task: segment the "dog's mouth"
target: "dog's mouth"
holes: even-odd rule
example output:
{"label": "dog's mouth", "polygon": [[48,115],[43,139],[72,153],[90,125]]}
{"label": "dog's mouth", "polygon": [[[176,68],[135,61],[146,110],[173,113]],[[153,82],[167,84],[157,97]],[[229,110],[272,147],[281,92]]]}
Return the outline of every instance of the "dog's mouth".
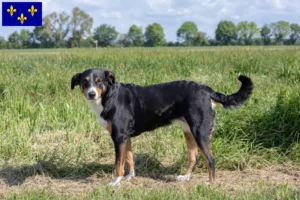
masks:
{"label": "dog's mouth", "polygon": [[100,97],[94,98],[87,97],[86,99],[89,101],[96,101],[100,99]]}

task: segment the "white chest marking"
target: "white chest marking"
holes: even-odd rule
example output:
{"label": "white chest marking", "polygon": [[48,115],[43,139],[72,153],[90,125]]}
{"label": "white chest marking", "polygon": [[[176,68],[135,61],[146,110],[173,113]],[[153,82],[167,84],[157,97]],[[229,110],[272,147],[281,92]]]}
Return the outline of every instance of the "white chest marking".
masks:
{"label": "white chest marking", "polygon": [[103,128],[107,128],[107,121],[106,121],[101,117],[100,116],[101,112],[103,111],[103,107],[101,103],[101,98],[100,98],[96,100],[88,100],[88,104],[90,108],[94,113],[97,117],[99,125],[103,127]]}

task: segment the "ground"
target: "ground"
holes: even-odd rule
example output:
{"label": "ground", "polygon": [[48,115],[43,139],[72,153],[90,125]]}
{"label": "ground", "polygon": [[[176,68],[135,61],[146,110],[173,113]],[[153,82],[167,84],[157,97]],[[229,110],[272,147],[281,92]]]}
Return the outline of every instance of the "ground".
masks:
{"label": "ground", "polygon": [[[106,187],[106,186],[112,178],[112,174],[106,174],[99,177],[96,173],[88,177],[81,178],[79,177],[52,178],[45,174],[38,174],[23,178],[18,180],[16,170],[10,168],[3,172],[2,171],[0,182],[0,197],[6,193],[11,192],[15,192],[33,189],[40,189],[38,190],[50,189],[56,193],[61,194],[67,194],[74,195],[89,192],[94,188]],[[285,184],[289,184],[296,190],[300,188],[300,172],[299,168],[288,166],[276,165],[258,169],[248,169],[241,171],[217,171],[217,180],[215,185],[206,187],[218,188],[226,191],[234,196],[236,192],[250,191],[260,185],[265,184],[272,186],[277,186]],[[175,175],[168,175],[156,177],[142,177],[138,175],[129,182],[125,178],[116,189],[127,188],[136,189],[143,188],[152,189],[165,188],[182,190],[184,191],[200,184],[206,185],[207,177],[207,173],[195,173],[190,181],[179,182],[175,181]],[[42,166],[34,166],[35,169]]]}

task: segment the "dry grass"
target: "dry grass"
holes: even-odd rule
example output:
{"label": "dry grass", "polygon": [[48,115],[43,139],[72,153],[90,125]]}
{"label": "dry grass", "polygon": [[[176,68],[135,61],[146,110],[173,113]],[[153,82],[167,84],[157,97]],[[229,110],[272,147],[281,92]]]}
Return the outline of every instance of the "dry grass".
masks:
{"label": "dry grass", "polygon": [[[9,168],[1,172],[0,187],[0,196],[8,193],[34,189],[43,190],[47,189],[48,190],[54,191],[58,194],[62,194],[76,195],[84,193],[91,192],[93,188],[105,188],[111,179],[111,174],[105,174],[100,177],[97,172],[88,177],[78,178],[74,177],[56,178],[51,177],[46,174],[33,173],[26,177],[20,177],[20,169]],[[299,168],[284,166],[272,166],[262,169],[248,169],[241,171],[217,171],[217,181],[213,188],[217,188],[228,191],[233,196],[239,192],[251,191],[261,185],[265,184],[275,186],[279,186],[283,184],[288,184],[296,189],[300,188],[300,173]],[[177,182],[174,175],[160,175],[160,178],[145,177],[140,174],[135,178],[129,181],[124,179],[118,189],[126,190],[127,189],[158,189],[163,188],[167,190],[179,190],[186,191],[200,184],[204,185],[207,180],[207,174],[203,172],[203,173],[194,174],[193,178],[189,181],[183,182]],[[43,167],[39,164],[31,166],[33,171],[43,171]],[[30,167],[26,169],[22,169],[28,171]],[[19,179],[23,181],[15,181]]]}

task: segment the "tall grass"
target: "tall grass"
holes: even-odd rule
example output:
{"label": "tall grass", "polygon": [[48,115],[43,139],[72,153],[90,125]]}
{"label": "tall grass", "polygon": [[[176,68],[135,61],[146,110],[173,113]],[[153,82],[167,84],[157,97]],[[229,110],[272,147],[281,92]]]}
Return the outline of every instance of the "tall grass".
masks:
{"label": "tall grass", "polygon": [[[288,162],[294,164],[300,164],[299,156],[300,148],[299,142],[300,128],[300,51],[298,47],[238,47],[234,48],[159,48],[155,49],[137,48],[115,49],[100,49],[96,51],[88,49],[58,50],[54,52],[18,51],[2,51],[0,56],[0,168],[4,170],[9,167],[19,168],[25,165],[42,165],[43,171],[57,177],[71,176],[87,176],[94,172],[93,163],[112,163],[113,155],[113,145],[105,130],[99,127],[95,117],[88,107],[78,88],[74,91],[70,91],[70,80],[73,75],[88,68],[106,68],[115,72],[117,81],[146,85],[182,79],[196,81],[211,86],[214,90],[227,94],[235,92],[241,86],[236,77],[240,73],[251,77],[254,83],[254,92],[249,101],[243,106],[235,110],[224,110],[218,105],[217,114],[216,128],[213,138],[213,152],[215,156],[217,169],[242,169],[246,167],[259,167],[271,162],[276,163]],[[181,173],[187,165],[188,158],[181,128],[175,125],[144,134],[133,140],[133,147],[140,175],[144,173]],[[198,170],[206,169],[204,163],[200,162]],[[108,166],[104,173],[110,173],[113,169]]]}

